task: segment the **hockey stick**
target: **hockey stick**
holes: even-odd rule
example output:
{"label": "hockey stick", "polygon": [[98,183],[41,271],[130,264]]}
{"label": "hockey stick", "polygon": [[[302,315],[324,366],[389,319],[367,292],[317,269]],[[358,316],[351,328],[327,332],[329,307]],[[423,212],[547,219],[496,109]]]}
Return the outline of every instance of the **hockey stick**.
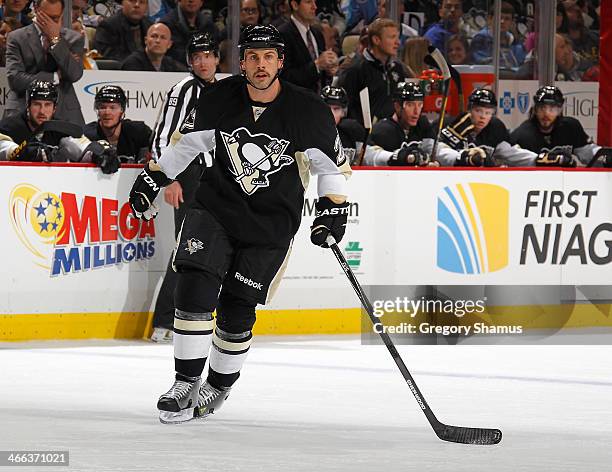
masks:
{"label": "hockey stick", "polygon": [[[447,425],[439,421],[427,403],[399,354],[389,335],[383,330],[377,330],[384,343],[408,385],[415,398],[436,434],[441,440],[465,444],[486,445],[493,445],[499,443],[502,437],[502,432],[498,429],[475,428]],[[373,324],[382,322],[374,314],[373,308],[338,246],[333,236],[329,235],[326,242],[332,250],[335,256],[349,280]]]}
{"label": "hockey stick", "polygon": [[449,81],[451,78],[451,73],[447,63],[439,49],[429,46],[429,53],[425,58],[425,63],[434,64],[439,68],[442,73],[444,90],[443,95],[443,100],[437,132],[432,149],[430,160],[436,161],[437,148],[442,129],[448,100],[449,86],[450,85]]}
{"label": "hockey stick", "polygon": [[364,127],[366,130],[365,137],[357,161],[357,165],[360,166],[362,165],[366,150],[367,146],[367,143],[372,126],[369,97],[369,91],[368,87],[363,88],[359,94],[360,98],[362,113]]}
{"label": "hockey stick", "polygon": [[449,72],[450,70],[451,77],[457,88],[458,93],[458,97],[459,113],[463,113],[465,110],[464,97],[462,85],[461,76],[459,73],[452,65],[448,64]]}

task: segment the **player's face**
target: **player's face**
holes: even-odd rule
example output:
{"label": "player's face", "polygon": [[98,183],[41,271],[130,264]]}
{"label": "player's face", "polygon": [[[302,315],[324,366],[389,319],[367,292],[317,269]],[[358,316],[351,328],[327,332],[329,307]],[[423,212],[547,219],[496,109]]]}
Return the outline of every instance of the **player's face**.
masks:
{"label": "player's face", "polygon": [[423,101],[405,101],[402,105],[402,121],[404,125],[411,126],[416,126],[422,110],[423,106]]}
{"label": "player's face", "polygon": [[30,105],[28,109],[31,123],[35,128],[46,122],[52,119],[53,115],[55,111],[55,105],[52,101],[46,100],[32,100]]}
{"label": "player's face", "polygon": [[329,105],[330,108],[334,117],[335,123],[337,126],[339,123],[345,115],[346,109],[338,105]]}
{"label": "player's face", "polygon": [[103,103],[99,104],[97,109],[100,126],[104,128],[111,128],[117,125],[121,119],[123,112],[120,103]]}
{"label": "player's face", "polygon": [[545,130],[550,129],[561,112],[561,107],[554,105],[537,105],[535,112],[536,118],[539,124],[540,128]]}
{"label": "player's face", "polygon": [[480,131],[486,127],[490,122],[495,112],[493,108],[481,106],[475,106],[470,110],[471,120],[473,125],[476,131]]}
{"label": "player's face", "polygon": [[207,82],[212,82],[215,76],[216,69],[220,60],[213,52],[207,51],[197,51],[191,57],[191,63],[193,72],[201,79]]}
{"label": "player's face", "polygon": [[276,49],[250,49],[245,52],[244,59],[241,64],[247,78],[256,88],[263,89],[269,86],[275,79],[277,73],[282,67],[283,61],[278,57],[278,53]]}

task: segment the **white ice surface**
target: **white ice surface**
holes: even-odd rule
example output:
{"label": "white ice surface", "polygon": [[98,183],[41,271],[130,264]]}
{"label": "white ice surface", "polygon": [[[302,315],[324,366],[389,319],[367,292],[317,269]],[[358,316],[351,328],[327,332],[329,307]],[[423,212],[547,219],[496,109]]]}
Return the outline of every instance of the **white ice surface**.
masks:
{"label": "white ice surface", "polygon": [[500,446],[468,446],[442,442],[436,438],[384,347],[362,346],[357,338],[331,337],[323,338],[260,338],[253,346],[243,374],[222,410],[205,421],[169,426],[158,423],[155,401],[172,383],[172,347],[141,342],[116,342],[48,343],[36,345],[0,344],[0,450],[70,450],[70,468],[0,468],[4,470],[135,471],[499,471],[612,471],[612,346],[402,346],[398,348],[433,410],[441,421],[462,426],[499,427],[504,435]]}

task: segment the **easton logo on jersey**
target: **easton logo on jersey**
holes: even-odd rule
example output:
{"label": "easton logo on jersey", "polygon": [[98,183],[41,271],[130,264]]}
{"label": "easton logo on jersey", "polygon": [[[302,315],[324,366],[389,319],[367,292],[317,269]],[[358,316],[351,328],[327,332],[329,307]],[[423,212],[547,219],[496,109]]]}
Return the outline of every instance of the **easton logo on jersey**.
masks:
{"label": "easton logo on jersey", "polygon": [[293,163],[294,159],[284,153],[289,145],[289,141],[281,139],[273,138],[263,133],[252,134],[242,126],[231,133],[220,132],[232,166],[231,170],[235,180],[246,194],[251,195],[259,188],[271,185],[268,176],[278,171],[283,167]]}

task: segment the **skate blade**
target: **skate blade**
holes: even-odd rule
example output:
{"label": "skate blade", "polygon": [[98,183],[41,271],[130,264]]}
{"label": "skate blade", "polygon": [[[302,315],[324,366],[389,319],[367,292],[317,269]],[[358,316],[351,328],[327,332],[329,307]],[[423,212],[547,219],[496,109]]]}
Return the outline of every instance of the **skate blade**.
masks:
{"label": "skate blade", "polygon": [[178,412],[174,412],[159,410],[159,421],[164,424],[178,424],[187,422],[195,419],[194,412],[194,408],[187,408],[189,409],[184,409]]}

